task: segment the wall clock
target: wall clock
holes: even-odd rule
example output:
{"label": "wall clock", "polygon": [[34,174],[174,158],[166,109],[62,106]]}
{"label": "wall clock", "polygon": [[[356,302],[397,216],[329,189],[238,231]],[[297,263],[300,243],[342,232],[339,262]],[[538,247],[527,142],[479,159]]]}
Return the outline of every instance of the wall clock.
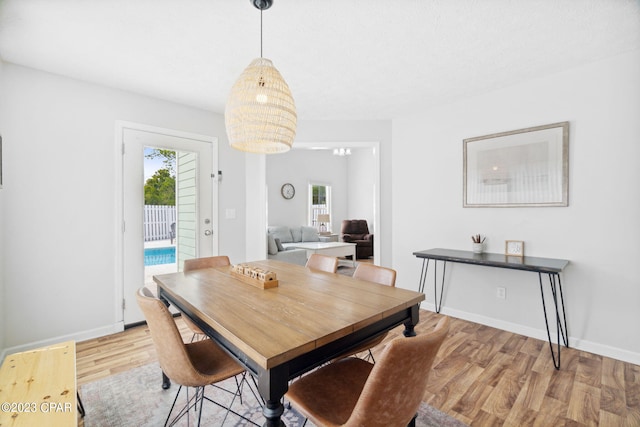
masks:
{"label": "wall clock", "polygon": [[505,254],[508,256],[515,256],[524,257],[524,241],[506,240],[505,243]]}
{"label": "wall clock", "polygon": [[283,198],[287,199],[291,199],[294,197],[295,193],[295,189],[293,185],[289,183],[285,183],[281,188],[281,193]]}

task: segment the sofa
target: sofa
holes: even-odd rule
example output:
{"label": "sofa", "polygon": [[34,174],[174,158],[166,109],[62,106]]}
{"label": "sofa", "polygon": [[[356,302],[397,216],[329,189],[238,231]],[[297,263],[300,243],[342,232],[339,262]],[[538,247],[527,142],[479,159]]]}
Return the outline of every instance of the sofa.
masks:
{"label": "sofa", "polygon": [[343,242],[354,243],[356,244],[356,259],[365,259],[373,256],[373,243],[374,235],[369,233],[367,221],[363,219],[358,219],[354,220],[343,220],[341,228],[341,239]]}
{"label": "sofa", "polygon": [[315,242],[328,241],[328,237],[320,236],[314,227],[304,226],[295,227],[281,226],[269,226],[267,230],[267,248],[268,258],[301,265],[305,265],[307,260],[306,249],[299,249],[294,247],[296,243],[305,242]]}

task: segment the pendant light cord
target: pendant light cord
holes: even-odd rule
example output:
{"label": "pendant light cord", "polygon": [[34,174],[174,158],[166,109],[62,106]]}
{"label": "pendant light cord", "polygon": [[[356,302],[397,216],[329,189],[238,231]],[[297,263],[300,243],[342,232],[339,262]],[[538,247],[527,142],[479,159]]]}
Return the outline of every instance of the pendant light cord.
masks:
{"label": "pendant light cord", "polygon": [[261,8],[260,13],[260,56],[262,59],[263,55],[263,22],[262,17],[263,11]]}

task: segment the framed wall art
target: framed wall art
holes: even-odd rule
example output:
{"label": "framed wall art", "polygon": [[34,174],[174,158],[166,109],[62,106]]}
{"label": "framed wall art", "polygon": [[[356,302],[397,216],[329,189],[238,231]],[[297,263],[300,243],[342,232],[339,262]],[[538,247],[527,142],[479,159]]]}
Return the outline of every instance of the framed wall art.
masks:
{"label": "framed wall art", "polygon": [[463,142],[463,207],[511,207],[534,206],[568,206],[569,121],[466,139]]}

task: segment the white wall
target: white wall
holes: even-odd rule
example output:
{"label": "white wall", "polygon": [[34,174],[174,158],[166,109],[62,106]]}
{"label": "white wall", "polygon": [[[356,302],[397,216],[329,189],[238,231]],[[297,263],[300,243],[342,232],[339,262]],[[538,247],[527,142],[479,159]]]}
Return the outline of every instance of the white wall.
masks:
{"label": "white wall", "polygon": [[[640,275],[637,265],[640,254],[640,167],[640,50],[624,55],[445,106],[393,121],[393,261],[401,286],[416,289],[421,265],[412,255],[414,251],[437,247],[470,250],[470,236],[476,233],[487,234],[487,251],[503,253],[504,239],[525,240],[525,253],[533,256],[568,259],[572,261],[562,276],[570,341],[579,348],[640,364]],[[462,139],[551,123],[570,120],[570,157],[569,208],[462,208]],[[538,282],[536,274],[455,264],[448,268],[444,312],[546,339]],[[507,300],[495,299],[497,285],[507,287]],[[426,292],[428,302],[433,302],[432,267]]]}
{"label": "white wall", "polygon": [[[114,138],[115,120],[122,120],[219,137],[219,164],[224,180],[219,184],[220,234],[219,252],[230,256],[233,263],[245,259],[245,154],[229,149],[221,115],[94,85],[5,63],[0,79],[2,91],[0,113],[4,143],[5,186],[0,197],[2,231],[4,292],[1,310],[7,321],[3,328],[5,348],[83,333],[98,333],[113,326],[115,319],[115,286],[118,281],[114,270],[116,247],[114,233],[116,229],[114,204],[117,191],[114,184],[116,154]],[[226,208],[236,209],[236,219],[225,219]]]}
{"label": "white wall", "polygon": [[[390,266],[392,258],[391,253],[391,241],[392,227],[391,218],[392,214],[391,207],[391,182],[392,178],[391,157],[391,121],[384,120],[362,121],[304,120],[298,122],[296,142],[307,143],[316,143],[321,142],[342,144],[347,147],[350,142],[379,142],[380,150],[380,212],[374,214],[379,215],[380,229],[375,231],[375,239],[379,239],[380,245],[380,264]],[[339,228],[334,223],[334,231],[339,232]]]}
{"label": "white wall", "polygon": [[[352,155],[347,157],[348,161],[348,200],[347,215],[345,219],[363,219],[367,220],[369,232],[373,234],[375,240],[374,213],[375,172],[376,174],[373,149],[369,148],[359,148],[357,149],[352,149]],[[337,232],[340,232],[341,222],[336,223]]]}
{"label": "white wall", "polygon": [[[4,250],[4,223],[3,219],[4,205],[4,193],[2,189],[0,189],[0,355],[2,350],[4,347],[5,313],[4,304],[5,299],[4,296],[4,265],[5,261]],[[4,124],[2,110],[3,101],[4,97],[3,71],[4,63],[0,58],[0,135],[3,135]]]}
{"label": "white wall", "polygon": [[[308,183],[318,183],[330,185],[332,189],[332,220],[334,232],[339,232],[339,225],[347,214],[348,187],[347,158],[335,156],[328,150],[317,150],[293,149],[288,152],[267,157],[268,220],[269,225],[279,225],[294,226],[307,225],[308,219]],[[281,188],[284,183],[292,183],[296,190],[294,198],[288,200],[281,197]]]}

